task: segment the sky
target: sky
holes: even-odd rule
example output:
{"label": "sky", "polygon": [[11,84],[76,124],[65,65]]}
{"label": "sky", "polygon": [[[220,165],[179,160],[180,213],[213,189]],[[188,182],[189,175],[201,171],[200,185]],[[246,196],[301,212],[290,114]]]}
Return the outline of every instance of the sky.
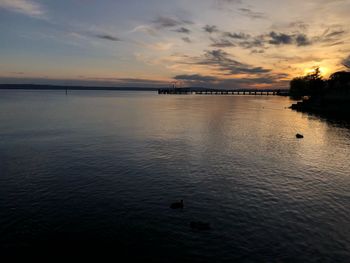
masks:
{"label": "sky", "polygon": [[224,88],[287,88],[290,80],[294,77],[309,73],[316,67],[320,67],[323,76],[327,77],[333,72],[345,69],[344,64],[350,65],[350,0],[168,0],[0,0],[0,83],[20,83],[103,86],[165,87],[175,83],[180,87],[193,86]]}

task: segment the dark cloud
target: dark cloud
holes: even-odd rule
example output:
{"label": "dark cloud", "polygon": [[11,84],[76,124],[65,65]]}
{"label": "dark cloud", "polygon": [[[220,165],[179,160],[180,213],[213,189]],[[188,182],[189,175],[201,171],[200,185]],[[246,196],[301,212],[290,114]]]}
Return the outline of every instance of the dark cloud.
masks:
{"label": "dark cloud", "polygon": [[164,17],[162,16],[152,21],[153,23],[160,27],[173,27],[177,26],[181,24],[179,21],[169,17]]}
{"label": "dark cloud", "polygon": [[230,47],[234,47],[235,45],[234,43],[229,40],[225,39],[217,39],[211,38],[211,40],[213,43],[212,42],[211,47],[222,48]]}
{"label": "dark cloud", "polygon": [[265,19],[266,17],[266,15],[265,14],[261,12],[257,12],[247,8],[239,8],[238,10],[245,16],[246,16],[252,19]]}
{"label": "dark cloud", "polygon": [[239,46],[246,49],[259,48],[264,48],[265,42],[264,38],[262,36],[258,36],[256,37],[242,41],[238,43]]}
{"label": "dark cloud", "polygon": [[326,46],[332,46],[341,43],[341,40],[346,32],[347,31],[337,28],[339,29],[335,29],[327,28],[321,36],[315,37],[315,42],[318,42],[325,43]]}
{"label": "dark cloud", "polygon": [[295,39],[297,46],[304,46],[311,45],[311,42],[305,34],[298,34]]}
{"label": "dark cloud", "polygon": [[298,46],[305,46],[310,45],[313,43],[312,42],[308,37],[306,34],[300,33],[295,34],[279,33],[273,31],[269,33],[268,37],[270,38],[269,43],[269,44],[276,45],[287,45],[294,44]]}
{"label": "dark cloud", "polygon": [[313,62],[317,62],[320,63],[324,60],[328,58],[327,56],[323,55],[324,56],[308,55],[308,56],[301,53],[299,56],[294,56],[287,53],[279,52],[280,53],[265,55],[269,58],[276,59],[283,63],[283,62],[287,62],[295,64],[301,63],[305,63],[309,62],[309,63]]}
{"label": "dark cloud", "polygon": [[262,35],[256,36],[254,37],[248,34],[246,34],[242,32],[236,33],[225,32],[224,31],[223,36],[227,38],[233,39],[236,46],[239,46],[245,49],[250,49],[255,48],[253,49],[260,48],[264,48],[265,42],[264,37],[266,36]]}
{"label": "dark cloud", "polygon": [[183,37],[182,40],[187,43],[192,43],[191,39],[188,37]]}
{"label": "dark cloud", "polygon": [[253,54],[261,54],[265,52],[264,50],[255,49],[250,52]]}
{"label": "dark cloud", "polygon": [[204,55],[195,62],[196,64],[201,65],[211,66],[223,71],[227,74],[256,74],[267,73],[271,70],[260,67],[255,67],[248,64],[242,63],[232,58],[231,55],[220,49],[215,50],[205,51]]}
{"label": "dark cloud", "polygon": [[176,80],[189,81],[204,82],[208,82],[216,81],[220,80],[216,77],[212,76],[205,76],[198,74],[194,74],[192,75],[178,75],[173,78]]}
{"label": "dark cloud", "polygon": [[297,22],[293,22],[289,24],[289,27],[292,28],[296,28],[303,31],[307,30],[309,27],[310,26],[306,23],[302,21],[295,21]]}
{"label": "dark cloud", "polygon": [[193,24],[194,23],[188,20],[185,20],[173,17],[170,17],[160,16],[158,17],[152,21],[156,28],[169,28],[178,26],[185,25]]}
{"label": "dark cloud", "polygon": [[224,47],[237,46],[241,47],[245,49],[262,50],[268,48],[269,45],[288,45],[305,46],[313,44],[313,40],[309,38],[306,34],[300,33],[295,33],[291,34],[279,32],[271,31],[270,33],[253,36],[241,32],[237,33],[223,32],[221,37],[215,38],[211,37],[210,40],[213,42],[212,47]]}
{"label": "dark cloud", "polygon": [[190,31],[189,29],[184,27],[181,27],[175,30],[172,30],[175,32],[187,34],[190,34],[191,33],[191,29]]}
{"label": "dark cloud", "polygon": [[95,35],[96,37],[102,39],[112,41],[121,41],[121,39],[117,37],[111,35],[105,34],[99,34]]}
{"label": "dark cloud", "polygon": [[324,37],[328,39],[331,38],[337,37],[342,35],[346,32],[344,30],[341,30],[337,31],[333,31],[327,33],[327,35],[326,33]]}
{"label": "dark cloud", "polygon": [[269,43],[275,45],[288,44],[292,44],[293,40],[293,37],[290,35],[289,35],[282,33],[277,33],[273,31],[271,33],[270,31],[269,37],[271,37],[271,40],[270,38]]}
{"label": "dark cloud", "polygon": [[348,68],[350,68],[350,55],[342,61],[343,66],[344,65]]}
{"label": "dark cloud", "polygon": [[269,39],[268,43],[272,45],[287,45],[294,44],[298,46],[305,46],[313,44],[306,34],[300,33],[295,34],[279,33],[272,31],[272,33],[271,31],[267,37],[269,38]]}
{"label": "dark cloud", "polygon": [[322,46],[325,47],[329,47],[334,46],[341,45],[345,43],[344,41],[339,41],[337,42],[327,43]]}
{"label": "dark cloud", "polygon": [[212,25],[205,25],[207,26],[203,27],[203,30],[206,32],[211,34],[212,33],[219,32],[219,31],[217,27],[218,26]]}
{"label": "dark cloud", "polygon": [[280,74],[266,74],[261,77],[229,78],[221,78],[214,76],[207,76],[198,74],[188,75],[178,75],[173,78],[177,81],[182,81],[185,85],[192,86],[198,86],[210,88],[227,89],[246,89],[248,88],[255,89],[256,85],[263,84],[267,85],[271,88],[284,88],[288,87],[288,80],[285,79],[290,76],[286,74]]}
{"label": "dark cloud", "polygon": [[[149,79],[130,78],[119,78],[117,79],[111,79],[111,81],[115,81],[120,83],[131,84],[138,84],[149,85],[160,84],[162,85],[166,83],[164,81],[160,81]],[[104,80],[106,80],[105,78]]]}
{"label": "dark cloud", "polygon": [[235,39],[248,39],[251,37],[249,36],[251,35],[247,34],[241,32],[237,33],[224,32],[223,34],[226,38],[227,37]]}
{"label": "dark cloud", "polygon": [[346,32],[346,31],[340,28],[339,27],[334,29],[335,28],[329,27],[331,28],[327,28],[322,34],[318,36],[314,36],[309,42],[311,44],[315,43],[319,43],[324,44],[321,46],[332,46],[339,45],[344,43],[343,38]]}

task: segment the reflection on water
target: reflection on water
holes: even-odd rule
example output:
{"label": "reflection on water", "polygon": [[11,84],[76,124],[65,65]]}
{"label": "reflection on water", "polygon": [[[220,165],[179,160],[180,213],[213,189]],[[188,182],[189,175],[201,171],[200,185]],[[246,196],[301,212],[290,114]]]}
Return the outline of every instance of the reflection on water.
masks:
{"label": "reflection on water", "polygon": [[[99,251],[118,251],[117,257],[126,256],[158,262],[230,262],[234,261],[287,262],[346,262],[350,256],[349,200],[350,172],[350,131],[346,123],[332,123],[287,109],[291,103],[287,98],[252,96],[162,96],[150,93],[73,91],[66,97],[63,92],[49,91],[0,91],[0,244],[2,249],[54,249],[58,243],[63,250],[70,248]],[[211,223],[212,229],[206,232],[195,232],[189,226],[190,221],[206,221]],[[169,209],[169,203],[184,199],[185,207],[182,211]],[[294,139],[297,131],[306,137],[302,140]]]}

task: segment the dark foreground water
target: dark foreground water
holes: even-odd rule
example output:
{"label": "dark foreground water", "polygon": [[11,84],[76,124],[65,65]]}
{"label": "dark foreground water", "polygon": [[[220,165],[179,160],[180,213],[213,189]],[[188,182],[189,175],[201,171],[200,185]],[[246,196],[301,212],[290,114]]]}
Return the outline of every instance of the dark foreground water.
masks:
{"label": "dark foreground water", "polygon": [[[350,129],[346,123],[333,123],[286,109],[291,103],[287,98],[250,96],[167,96],[148,93],[73,91],[67,95],[57,91],[0,91],[0,240],[1,252],[50,252],[52,257],[66,252],[108,254],[115,259],[136,259],[145,262],[350,262]],[[196,220],[210,222],[213,228],[208,231],[192,231],[188,223]],[[186,206],[182,211],[169,209],[169,203],[183,198]],[[306,137],[301,141],[294,138],[298,131]]]}

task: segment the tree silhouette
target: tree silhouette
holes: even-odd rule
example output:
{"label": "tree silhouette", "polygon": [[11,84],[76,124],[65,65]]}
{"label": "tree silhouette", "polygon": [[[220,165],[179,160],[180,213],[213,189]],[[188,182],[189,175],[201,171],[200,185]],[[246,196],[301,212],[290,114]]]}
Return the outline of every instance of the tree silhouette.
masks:
{"label": "tree silhouette", "polygon": [[315,96],[323,94],[325,86],[325,82],[322,77],[321,74],[320,69],[318,66],[313,72],[306,75],[307,76],[298,77],[294,78],[290,83],[290,96],[296,99],[300,99],[304,96]]}
{"label": "tree silhouette", "polygon": [[349,92],[350,90],[350,72],[344,71],[340,71],[333,73],[330,77],[328,81],[328,87],[330,92],[335,91],[345,91]]}
{"label": "tree silhouette", "polygon": [[324,113],[327,114],[339,114],[349,119],[350,113],[350,71],[339,71],[332,74],[328,80],[323,80],[318,67],[315,71],[305,76],[294,78],[290,83],[290,97],[299,99],[306,95],[309,99],[305,99],[301,102],[292,105],[292,109],[304,111]]}

